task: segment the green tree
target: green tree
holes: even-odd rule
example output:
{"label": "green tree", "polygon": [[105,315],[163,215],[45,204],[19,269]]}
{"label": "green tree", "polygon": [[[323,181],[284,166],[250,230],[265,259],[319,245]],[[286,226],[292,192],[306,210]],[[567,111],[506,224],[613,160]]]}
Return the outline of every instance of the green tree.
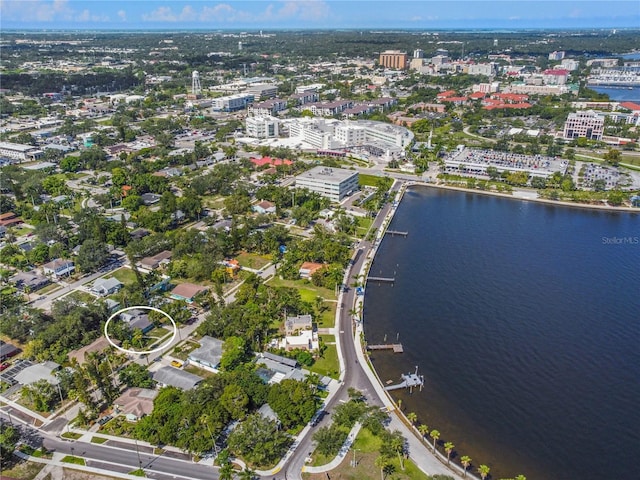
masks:
{"label": "green tree", "polygon": [[381,480],[385,480],[385,471],[388,467],[390,465],[390,461],[389,458],[383,455],[381,455],[376,458],[375,462],[375,466],[376,466],[381,469],[380,470],[381,476]]}
{"label": "green tree", "polygon": [[130,387],[149,388],[153,388],[155,383],[152,378],[148,370],[142,365],[135,363],[130,363],[119,372],[119,378],[120,382]]}
{"label": "green tree", "polygon": [[0,443],[0,462],[4,465],[9,465],[11,461],[14,450],[20,437],[19,431],[12,426],[5,425],[4,422],[0,422]]}
{"label": "green tree", "polygon": [[483,480],[486,479],[486,478],[490,472],[490,467],[489,467],[486,465],[483,464],[478,467],[478,472]]}
{"label": "green tree", "polygon": [[342,447],[347,436],[347,432],[335,424],[334,424],[329,427],[323,427],[317,430],[313,435],[313,439],[316,443],[316,451],[319,453],[328,457],[335,457]]}
{"label": "green tree", "polygon": [[271,465],[284,454],[290,443],[291,439],[286,433],[279,429],[275,421],[270,420],[263,417],[259,414],[252,414],[231,433],[228,438],[228,445],[230,450],[235,454],[241,456],[247,461],[258,466],[267,466]]}
{"label": "green tree", "polygon": [[455,447],[453,443],[451,442],[447,442],[444,444],[444,448],[447,455],[447,461],[449,464],[450,460],[450,456]]}
{"label": "green tree", "polygon": [[250,354],[248,347],[243,337],[231,336],[226,339],[223,345],[220,366],[223,371],[231,371],[249,360]]}
{"label": "green tree", "polygon": [[621,154],[620,150],[612,148],[608,150],[608,151],[604,156],[604,158],[607,162],[613,166],[618,166],[621,158]]}
{"label": "green tree", "polygon": [[230,384],[225,387],[224,391],[220,397],[220,403],[229,413],[232,419],[237,420],[243,419],[247,412],[250,400],[248,396],[244,391],[242,387],[236,384]]}
{"label": "green tree", "polygon": [[90,238],[84,242],[80,248],[76,261],[79,269],[83,272],[94,272],[100,269],[107,261],[110,256],[105,243],[98,239]]}
{"label": "green tree", "polygon": [[464,471],[463,476],[466,477],[467,470],[469,466],[470,466],[472,461],[471,457],[465,455],[460,458],[460,460],[462,465],[464,469]]}
{"label": "green tree", "polygon": [[431,430],[430,435],[430,436],[433,440],[433,449],[435,453],[436,443],[437,441],[440,437],[440,433],[439,431],[434,429],[435,430]]}
{"label": "green tree", "polygon": [[422,437],[424,438],[428,433],[428,426],[424,424],[420,424],[418,427],[418,430]]}
{"label": "green tree", "polygon": [[278,384],[272,385],[268,395],[268,403],[276,413],[283,426],[288,429],[307,424],[310,421],[317,409],[318,403],[313,386],[307,383],[298,381],[291,379],[286,379]]}
{"label": "green tree", "polygon": [[610,205],[617,206],[622,205],[622,204],[627,197],[627,194],[618,189],[613,189],[615,190],[612,190],[608,193],[607,200]]}
{"label": "green tree", "polygon": [[417,414],[414,412],[408,412],[406,416],[409,422],[414,426],[417,421]]}

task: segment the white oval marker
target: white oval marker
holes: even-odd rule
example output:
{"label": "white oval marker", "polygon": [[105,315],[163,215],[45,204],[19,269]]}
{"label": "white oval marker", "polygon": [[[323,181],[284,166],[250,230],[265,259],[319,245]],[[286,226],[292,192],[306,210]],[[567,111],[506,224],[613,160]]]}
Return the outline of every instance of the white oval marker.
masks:
{"label": "white oval marker", "polygon": [[[138,355],[150,354],[161,351],[165,348],[165,345],[170,345],[176,337],[178,329],[176,323],[169,314],[157,308],[148,306],[131,306],[119,310],[110,316],[106,322],[104,328],[104,334],[109,343],[114,347],[119,350],[126,353]],[[152,350],[144,351],[139,351],[129,350],[115,344],[108,335],[108,325],[114,318],[124,312],[131,310],[140,310],[138,309],[151,310],[161,313],[169,319],[173,327],[173,333],[170,339],[160,346]]]}

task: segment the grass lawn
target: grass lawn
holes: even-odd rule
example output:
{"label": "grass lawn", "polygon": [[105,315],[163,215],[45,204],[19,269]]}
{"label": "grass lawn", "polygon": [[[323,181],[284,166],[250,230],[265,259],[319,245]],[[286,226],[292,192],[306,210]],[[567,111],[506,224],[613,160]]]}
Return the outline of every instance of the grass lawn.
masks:
{"label": "grass lawn", "polygon": [[39,290],[37,290],[38,293],[42,295],[50,293],[59,289],[63,287],[55,283],[52,283]]}
{"label": "grass lawn", "polygon": [[125,285],[132,284],[136,282],[136,276],[133,270],[129,268],[124,267],[110,273],[108,276],[102,277],[104,278],[109,277],[113,277],[117,279]]}
{"label": "grass lawn", "polygon": [[356,235],[360,237],[363,237],[368,231],[374,219],[370,217],[358,217],[358,226],[356,229]]}
{"label": "grass lawn", "polygon": [[[337,379],[339,376],[340,371],[336,345],[326,345],[323,356],[317,359],[313,365],[308,369],[315,373]],[[323,338],[331,338],[335,342],[334,336],[323,336]]]}
{"label": "grass lawn", "polygon": [[108,439],[103,437],[102,437],[95,436],[91,438],[91,443],[102,444],[109,440]]}
{"label": "grass lawn", "polygon": [[[340,465],[329,473],[331,478],[339,478],[345,480],[377,480],[381,478],[380,470],[375,464],[375,460],[379,456],[380,440],[365,429],[361,429],[354,444],[356,451],[355,457],[356,461],[356,466],[352,467],[353,455],[353,449],[348,453]],[[386,475],[386,479],[403,480],[428,480],[431,478],[422,472],[409,460],[404,460],[404,472],[400,467],[399,459],[395,457],[390,459],[393,467],[393,473]],[[305,480],[326,480],[327,477],[325,473],[317,474],[302,473]]]}
{"label": "grass lawn", "polygon": [[2,475],[8,478],[14,478],[24,480],[33,480],[46,464],[30,462],[25,460],[18,460],[16,456],[11,459],[17,461],[14,463],[3,463],[2,470]]}
{"label": "grass lawn", "polygon": [[146,477],[146,475],[143,469],[137,469],[130,472],[129,471],[129,475],[131,475],[141,477]]}
{"label": "grass lawn", "polygon": [[321,287],[314,286],[313,284],[306,280],[289,280],[281,279],[278,277],[274,277],[267,283],[272,286],[282,286],[296,289],[300,291],[301,296],[304,301],[313,302],[315,301],[316,296],[320,296],[326,299],[335,300],[336,298],[334,291]]}
{"label": "grass lawn", "polygon": [[68,455],[63,458],[62,457],[62,462],[76,464],[85,466],[86,464],[84,459],[82,458]]}
{"label": "grass lawn", "polygon": [[208,370],[203,369],[193,365],[187,365],[183,370],[193,374],[201,377],[206,378],[216,375],[216,374]]}
{"label": "grass lawn", "polygon": [[181,360],[186,361],[189,354],[194,350],[200,347],[200,344],[189,340],[187,342],[181,345],[175,347],[171,354],[172,356]]}
{"label": "grass lawn", "polygon": [[377,182],[380,177],[381,179],[381,176],[365,174],[359,174],[358,179],[360,187],[361,186],[368,186],[377,187]]}
{"label": "grass lawn", "polygon": [[271,262],[271,257],[268,255],[261,255],[249,253],[244,252],[238,255],[236,258],[242,267],[246,267],[255,269],[259,269],[263,267]]}
{"label": "grass lawn", "polygon": [[68,295],[68,299],[69,298],[82,302],[89,304],[93,303],[95,301],[95,297],[88,293],[83,291],[75,290]]}
{"label": "grass lawn", "polygon": [[16,237],[19,237],[27,234],[34,231],[34,230],[35,229],[22,226],[18,228],[14,227],[13,232]]}
{"label": "grass lawn", "polygon": [[336,312],[337,304],[336,302],[329,302],[325,301],[324,306],[328,307],[322,314],[318,320],[318,328],[330,328],[334,327],[335,323],[335,316]]}
{"label": "grass lawn", "polygon": [[65,433],[61,434],[61,437],[75,440],[79,439],[81,436],[81,434],[73,432],[63,432]]}

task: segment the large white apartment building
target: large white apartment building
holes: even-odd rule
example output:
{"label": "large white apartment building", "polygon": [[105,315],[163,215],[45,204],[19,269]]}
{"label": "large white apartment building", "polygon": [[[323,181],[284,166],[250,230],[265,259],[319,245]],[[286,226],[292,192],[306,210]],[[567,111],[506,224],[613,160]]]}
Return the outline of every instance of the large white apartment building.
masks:
{"label": "large white apartment building", "polygon": [[44,152],[36,147],[29,145],[6,142],[0,142],[0,157],[11,159],[19,162],[37,160],[44,156]]}
{"label": "large white apartment building", "polygon": [[278,137],[279,125],[279,121],[277,118],[270,116],[254,116],[246,118],[246,132],[247,136],[258,138],[271,138]]}
{"label": "large white apartment building", "polygon": [[358,189],[358,172],[351,170],[319,166],[297,176],[295,184],[297,188],[305,188],[311,191],[318,193],[334,202],[338,202],[353,192]]}
{"label": "large white apartment building", "polygon": [[302,141],[308,144],[314,148],[326,150],[335,148],[339,145],[333,139],[334,126],[330,123],[326,122],[322,119],[317,119],[301,118],[289,123],[289,136],[298,138]]}
{"label": "large white apartment building", "polygon": [[212,109],[215,111],[224,111],[228,112],[240,110],[245,108],[254,101],[254,94],[249,94],[241,93],[238,94],[221,97],[213,99],[212,104]]}
{"label": "large white apartment building", "polygon": [[581,137],[593,140],[601,140],[602,138],[604,127],[604,115],[597,113],[591,109],[587,111],[579,111],[574,113],[570,113],[565,123],[563,135],[565,139],[573,139]]}

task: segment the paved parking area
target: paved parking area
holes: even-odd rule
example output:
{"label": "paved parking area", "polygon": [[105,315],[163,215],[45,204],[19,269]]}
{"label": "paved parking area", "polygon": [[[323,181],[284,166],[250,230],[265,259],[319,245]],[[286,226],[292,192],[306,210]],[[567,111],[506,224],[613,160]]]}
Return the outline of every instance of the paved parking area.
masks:
{"label": "paved parking area", "polygon": [[16,385],[15,376],[20,372],[28,367],[33,365],[33,363],[27,360],[20,361],[15,361],[13,365],[9,368],[2,372],[1,377],[2,381],[9,383],[12,386]]}

